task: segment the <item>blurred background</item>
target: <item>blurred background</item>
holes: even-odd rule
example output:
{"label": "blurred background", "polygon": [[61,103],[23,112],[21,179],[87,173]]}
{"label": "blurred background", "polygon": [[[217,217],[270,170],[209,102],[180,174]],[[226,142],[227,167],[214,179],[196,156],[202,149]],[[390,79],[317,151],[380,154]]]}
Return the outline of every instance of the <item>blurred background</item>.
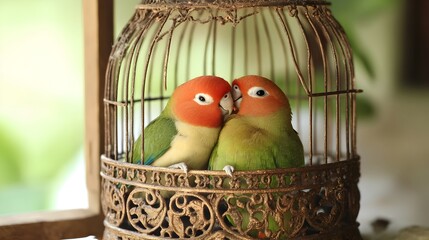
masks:
{"label": "blurred background", "polygon": [[[84,83],[82,2],[74,0],[0,0],[0,216],[27,212],[82,208],[87,207],[83,150],[84,128],[83,89]],[[361,209],[358,220],[363,234],[367,235],[373,232],[373,222],[378,219],[389,221],[388,232],[394,232],[411,225],[429,226],[429,159],[429,74],[429,69],[426,65],[429,59],[429,2],[424,0],[332,0],[332,11],[345,29],[352,44],[355,60],[357,87],[363,89],[364,93],[359,95],[358,110],[358,150],[362,160],[360,188],[361,194]],[[115,0],[115,32],[116,36],[134,11],[137,0]]]}
{"label": "blurred background", "polygon": [[[84,134],[84,49],[82,1],[70,0],[57,1],[53,0],[0,0],[0,216],[27,212],[60,209],[86,208],[88,204],[85,181],[85,168],[83,144]],[[138,1],[116,1],[122,4],[115,4],[115,26],[116,32],[120,31],[133,12]]]}

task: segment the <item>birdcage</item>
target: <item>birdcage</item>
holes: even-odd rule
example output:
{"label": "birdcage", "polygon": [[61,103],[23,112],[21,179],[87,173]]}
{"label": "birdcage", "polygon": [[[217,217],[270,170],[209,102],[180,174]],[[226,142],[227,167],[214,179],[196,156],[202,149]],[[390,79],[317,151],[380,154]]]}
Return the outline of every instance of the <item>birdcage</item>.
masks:
{"label": "birdcage", "polygon": [[[105,219],[105,239],[248,239],[255,238],[280,239],[361,239],[356,219],[359,211],[360,193],[357,185],[360,175],[360,158],[356,150],[356,94],[361,91],[355,88],[352,52],[344,31],[329,9],[330,2],[319,0],[143,0],[113,46],[107,69],[104,100],[105,120],[105,134],[104,153],[101,157],[102,203]],[[147,124],[158,116],[176,87],[194,77],[204,75],[215,75],[231,81],[236,78],[249,74],[265,76],[281,87],[289,98],[293,114],[293,126],[298,132],[304,146],[306,166],[298,168],[246,171],[236,171],[231,177],[222,171],[190,170],[186,175],[182,170],[148,166],[131,163],[135,141]],[[251,217],[248,224],[231,224],[230,218],[240,223],[240,211],[247,211]],[[276,222],[277,228],[268,227],[270,220]]]}

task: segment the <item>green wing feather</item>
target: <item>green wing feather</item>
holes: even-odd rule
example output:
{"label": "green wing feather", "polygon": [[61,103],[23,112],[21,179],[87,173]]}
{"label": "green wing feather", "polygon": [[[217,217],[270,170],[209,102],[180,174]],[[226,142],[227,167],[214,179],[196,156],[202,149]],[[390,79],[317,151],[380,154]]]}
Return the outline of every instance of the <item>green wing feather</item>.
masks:
{"label": "green wing feather", "polygon": [[218,144],[217,142],[213,149],[209,160],[208,166],[208,170],[215,170],[213,165],[215,162],[218,155],[217,153],[218,149]]}
{"label": "green wing feather", "polygon": [[277,168],[287,168],[300,167],[304,166],[304,155],[303,146],[298,135],[295,130],[291,129],[292,130],[287,130],[285,134],[279,139],[275,149],[277,152],[274,153],[275,164]]}
{"label": "green wing feather", "polygon": [[[145,128],[144,133],[145,142],[144,143],[144,165],[150,165],[160,157],[170,148],[171,142],[175,135],[177,135],[177,130],[175,126],[174,120],[167,116],[162,114],[153,121]],[[134,144],[133,163],[141,163],[141,134]]]}

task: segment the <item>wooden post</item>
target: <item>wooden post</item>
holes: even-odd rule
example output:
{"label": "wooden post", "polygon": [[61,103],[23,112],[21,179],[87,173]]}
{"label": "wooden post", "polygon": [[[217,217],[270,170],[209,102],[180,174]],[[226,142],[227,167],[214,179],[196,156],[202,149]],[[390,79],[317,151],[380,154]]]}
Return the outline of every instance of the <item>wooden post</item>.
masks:
{"label": "wooden post", "polygon": [[113,0],[83,0],[85,41],[85,117],[86,121],[85,126],[85,156],[87,160],[87,183],[90,209],[96,212],[100,211],[100,178],[99,174],[100,168],[100,155],[102,152],[104,140],[104,132],[103,95],[107,63],[113,42]]}

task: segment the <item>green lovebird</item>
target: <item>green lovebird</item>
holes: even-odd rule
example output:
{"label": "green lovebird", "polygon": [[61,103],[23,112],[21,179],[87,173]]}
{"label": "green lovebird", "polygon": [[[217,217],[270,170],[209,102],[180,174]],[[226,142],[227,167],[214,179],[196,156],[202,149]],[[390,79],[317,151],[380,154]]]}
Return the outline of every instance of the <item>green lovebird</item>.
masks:
{"label": "green lovebird", "polygon": [[163,167],[180,168],[186,172],[190,169],[195,169],[199,170],[206,169],[211,152],[217,141],[219,133],[223,124],[225,117],[232,113],[233,103],[230,84],[222,78],[214,76],[201,76],[188,81],[176,88],[166,106],[158,117],[151,122],[144,130],[144,143],[143,160],[142,162],[141,145],[142,135],[139,136],[134,145],[133,152],[133,163]]}
{"label": "green lovebird", "polygon": [[[219,136],[219,140],[212,153],[209,164],[209,169],[214,170],[225,170],[228,175],[232,176],[234,170],[257,170],[300,167],[304,165],[304,155],[303,146],[297,133],[293,128],[291,122],[292,116],[290,104],[288,99],[282,90],[273,82],[261,76],[250,75],[242,77],[233,81],[232,86],[232,94],[234,99],[234,103],[238,111],[236,115],[232,115],[223,128]],[[257,221],[265,221],[256,215],[250,216],[244,209],[240,209],[240,214],[242,218],[241,222],[234,223],[230,217],[228,218],[232,225],[241,225],[243,229],[248,228],[252,218]],[[269,231],[278,231],[279,227],[275,222],[274,218],[269,217]],[[258,237],[262,238],[269,237],[270,233],[266,234],[260,228],[258,231],[251,233],[252,237]],[[284,217],[287,222],[291,215]],[[240,199],[239,195],[236,199]]]}

